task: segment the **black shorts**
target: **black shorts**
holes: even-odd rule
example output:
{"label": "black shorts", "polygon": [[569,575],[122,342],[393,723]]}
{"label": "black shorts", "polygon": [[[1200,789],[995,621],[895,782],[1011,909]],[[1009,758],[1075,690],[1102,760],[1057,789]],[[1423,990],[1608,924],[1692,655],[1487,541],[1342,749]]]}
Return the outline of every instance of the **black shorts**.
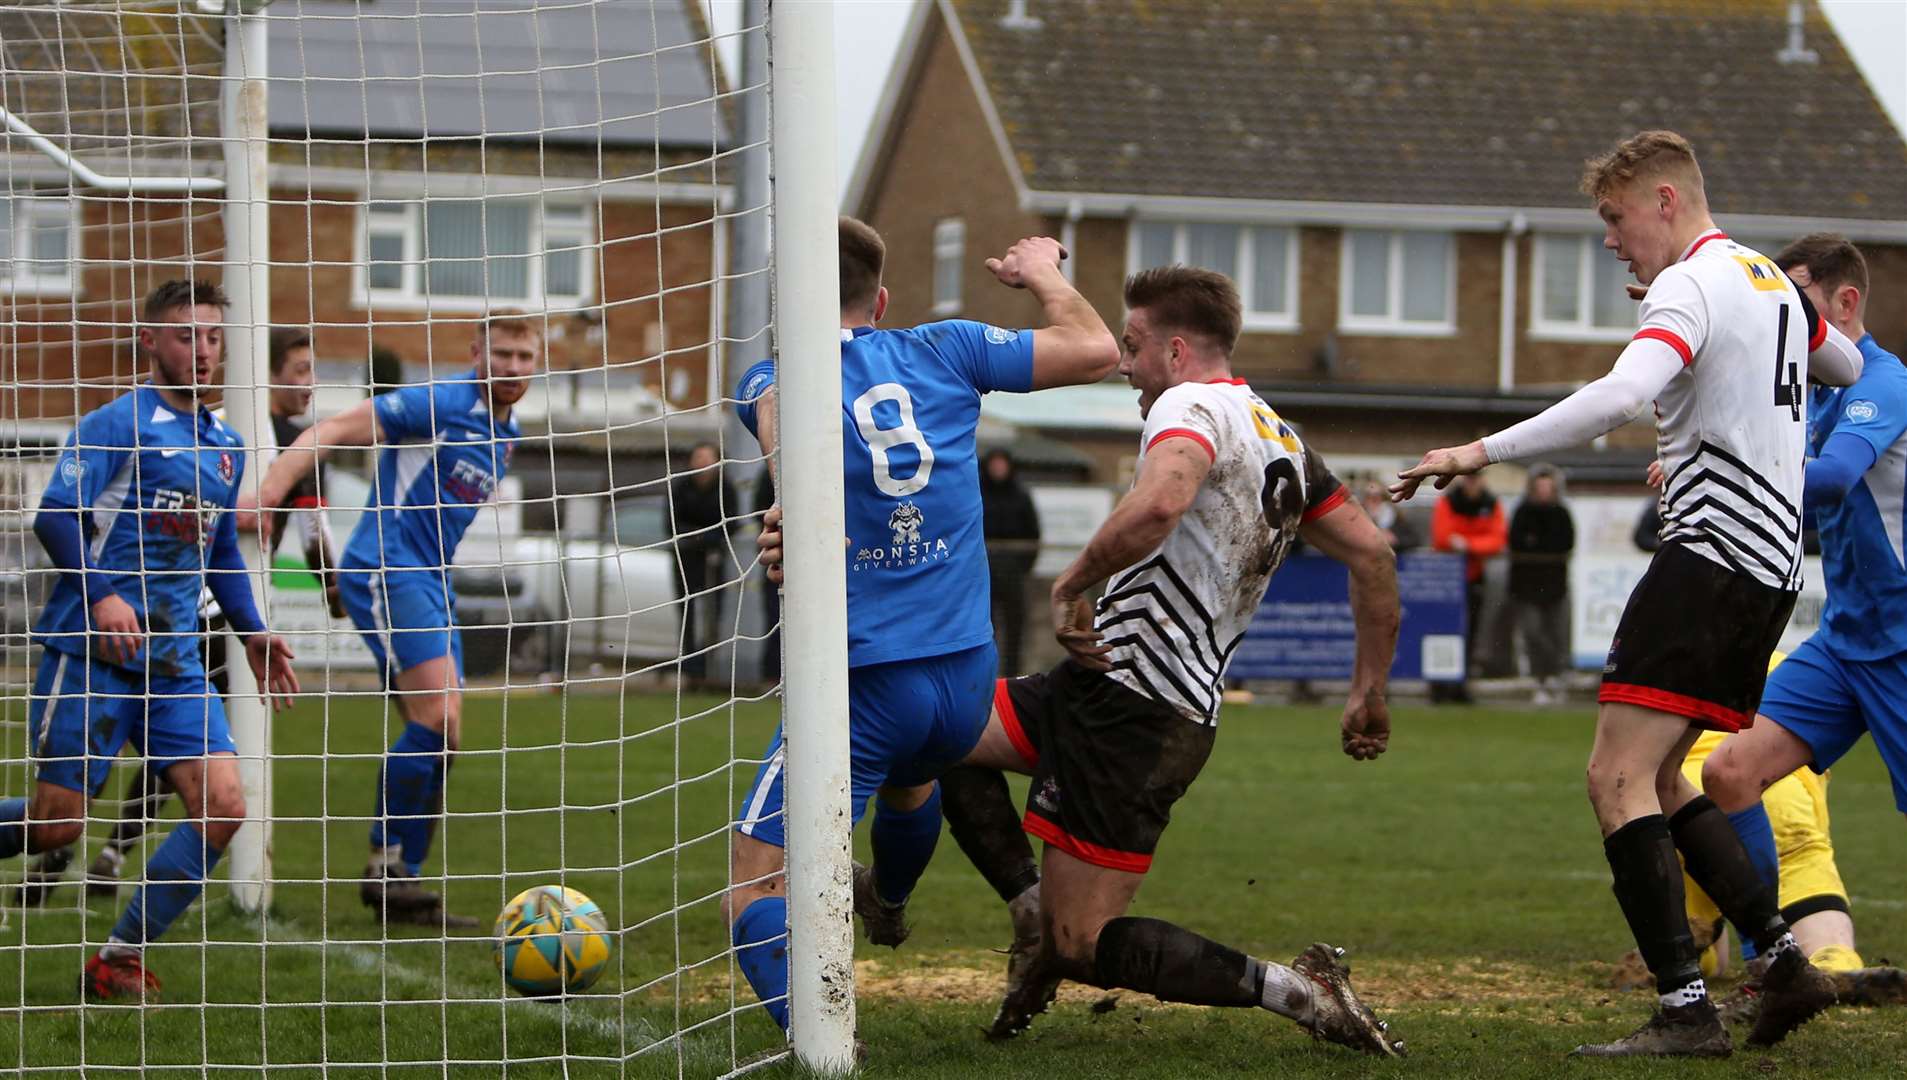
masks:
{"label": "black shorts", "polygon": [[1146,873],[1174,803],[1182,796],[1208,759],[1216,735],[1213,725],[1198,723],[1100,673],[1084,669],[1068,659],[1049,672],[998,681],[994,703],[1012,743],[1033,769],[1024,830],[1090,864],[1133,873]]}
{"label": "black shorts", "polygon": [[1751,725],[1760,703],[1769,660],[1789,621],[1797,594],[1769,586],[1696,554],[1684,545],[1673,543],[1662,546],[1628,600],[1605,664],[1598,701],[1637,705],[1685,717],[1706,728],[1732,732]]}

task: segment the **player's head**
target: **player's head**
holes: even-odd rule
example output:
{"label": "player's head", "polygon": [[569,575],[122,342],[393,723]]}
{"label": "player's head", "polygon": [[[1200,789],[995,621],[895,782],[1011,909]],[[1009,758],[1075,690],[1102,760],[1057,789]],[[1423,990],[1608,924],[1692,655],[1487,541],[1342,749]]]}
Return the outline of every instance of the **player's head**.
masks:
{"label": "player's head", "polygon": [[840,216],[839,221],[839,250],[841,315],[843,326],[873,325],[883,318],[889,295],[881,283],[885,259],[885,245],[878,233],[870,226],[852,217]]}
{"label": "player's head", "polygon": [[1629,264],[1630,272],[1645,286],[1677,259],[1691,239],[1689,229],[1707,225],[1708,213],[1703,177],[1692,147],[1686,139],[1672,131],[1654,130],[1639,133],[1617,144],[1612,150],[1586,162],[1581,189],[1590,196],[1605,225],[1604,246]]}
{"label": "player's head", "polygon": [[162,283],[144,298],[136,336],[141,350],[147,355],[155,382],[195,397],[216,388],[223,344],[223,325],[229,300],[218,286],[210,282],[175,279]]}
{"label": "player's head", "polygon": [[1860,335],[1850,331],[1861,327],[1869,288],[1869,275],[1866,261],[1861,251],[1842,235],[1831,233],[1813,233],[1792,242],[1778,253],[1774,260],[1808,296],[1818,312],[1844,333],[1857,339]]}
{"label": "player's head", "polygon": [[1242,305],[1236,286],[1224,275],[1211,270],[1175,264],[1141,271],[1125,279],[1124,298],[1128,312],[1122,334],[1120,371],[1139,392],[1142,417],[1165,390],[1182,382],[1228,374],[1231,354],[1242,328]]}
{"label": "player's head", "polygon": [[493,312],[478,324],[471,348],[478,378],[486,381],[491,408],[495,412],[506,410],[522,399],[528,388],[528,378],[536,372],[542,351],[543,339],[540,324],[517,312]]}
{"label": "player's head", "polygon": [[273,415],[290,417],[302,415],[310,406],[315,380],[312,338],[308,330],[301,327],[280,327],[272,331],[269,344],[270,410]]}

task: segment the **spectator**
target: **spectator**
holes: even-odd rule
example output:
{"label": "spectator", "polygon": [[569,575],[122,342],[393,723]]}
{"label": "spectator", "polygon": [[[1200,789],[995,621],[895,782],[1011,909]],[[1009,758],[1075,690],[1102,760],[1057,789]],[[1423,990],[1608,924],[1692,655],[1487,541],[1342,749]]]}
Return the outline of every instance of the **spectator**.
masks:
{"label": "spectator", "polygon": [[[682,676],[697,684],[705,681],[707,655],[700,650],[714,638],[721,614],[722,601],[720,589],[703,596],[712,577],[720,579],[730,545],[727,529],[728,508],[738,506],[733,486],[722,477],[719,452],[713,444],[700,443],[691,450],[688,473],[673,480],[670,486],[671,531],[674,537],[683,588],[683,617]],[[711,563],[718,567],[711,576]]]}
{"label": "spectator", "polygon": [[1422,538],[1419,529],[1400,513],[1397,506],[1390,500],[1383,484],[1373,478],[1364,482],[1360,490],[1360,503],[1394,552],[1402,552],[1421,546]]}
{"label": "spectator", "polygon": [[[1462,553],[1466,556],[1466,609],[1465,672],[1475,663],[1475,644],[1480,626],[1484,594],[1483,581],[1486,561],[1503,553],[1508,538],[1504,514],[1495,496],[1487,490],[1479,473],[1462,476],[1435,508],[1432,521],[1432,545],[1435,550]],[[1453,682],[1431,682],[1431,700],[1436,703],[1471,703],[1466,677]]]}
{"label": "spectator", "polygon": [[1027,614],[1027,582],[1038,554],[1041,532],[1037,511],[1029,491],[1019,481],[1012,457],[1006,449],[994,449],[984,456],[981,473],[984,536],[987,546],[993,618],[1002,673],[1009,677],[1022,674],[1022,650]]}
{"label": "spectator", "polygon": [[[763,683],[771,686],[779,682],[781,676],[780,605],[780,590],[778,586],[763,578],[761,604],[764,628],[767,632],[763,645],[761,676]],[[765,461],[756,482],[753,497],[753,510],[758,516],[776,503],[773,467]]]}
{"label": "spectator", "polygon": [[1544,706],[1564,699],[1562,676],[1569,659],[1568,563],[1575,539],[1573,520],[1560,495],[1558,475],[1551,467],[1538,465],[1530,474],[1524,498],[1512,518],[1509,534],[1509,593],[1515,612],[1517,630],[1529,662],[1531,675],[1538,681],[1533,703]]}

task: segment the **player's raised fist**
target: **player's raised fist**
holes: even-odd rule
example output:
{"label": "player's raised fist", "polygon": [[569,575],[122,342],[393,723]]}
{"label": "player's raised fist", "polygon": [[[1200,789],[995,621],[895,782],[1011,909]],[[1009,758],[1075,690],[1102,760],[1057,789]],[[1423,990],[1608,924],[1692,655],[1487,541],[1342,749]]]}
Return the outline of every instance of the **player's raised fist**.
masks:
{"label": "player's raised fist", "polygon": [[1069,257],[1066,249],[1051,237],[1026,237],[1011,246],[1003,257],[986,259],[986,266],[1002,283],[1014,288],[1026,288],[1026,275],[1046,270],[1057,270],[1061,261]]}

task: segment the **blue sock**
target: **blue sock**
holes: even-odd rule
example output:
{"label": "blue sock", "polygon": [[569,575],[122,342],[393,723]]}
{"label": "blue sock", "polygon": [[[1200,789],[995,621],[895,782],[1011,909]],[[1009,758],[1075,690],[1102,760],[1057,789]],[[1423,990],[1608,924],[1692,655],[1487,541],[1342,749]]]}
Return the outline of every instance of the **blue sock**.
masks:
{"label": "blue sock", "polygon": [[786,1031],[789,1023],[787,932],[787,903],[784,897],[768,897],[755,900],[745,909],[732,928],[732,939],[737,951],[737,961],[745,976],[768,1012],[782,1030]]}
{"label": "blue sock", "polygon": [[871,830],[872,862],[876,893],[889,904],[899,904],[908,898],[931,860],[941,832],[941,803],[939,786],[936,782],[931,796],[917,809],[907,812],[893,810],[877,797]]}
{"label": "blue sock", "polygon": [[[1729,822],[1742,842],[1750,860],[1762,880],[1773,889],[1779,887],[1779,856],[1770,821],[1763,803],[1758,801],[1746,809],[1727,815]],[[1742,956],[1745,960],[1754,958],[1757,954],[1753,942],[1744,936],[1741,943]]]}
{"label": "blue sock", "polygon": [[138,944],[160,937],[202,892],[205,879],[222,855],[222,851],[209,848],[198,828],[189,822],[178,825],[146,863],[144,873],[147,883],[139,888],[112,931],[113,939],[129,944]]}
{"label": "blue sock", "polygon": [[0,802],[0,858],[8,858],[19,854],[25,850],[27,832],[25,822],[28,800],[24,798],[12,798]]}
{"label": "blue sock", "polygon": [[427,856],[437,815],[436,800],[444,777],[444,735],[407,722],[387,755],[379,777],[370,845],[379,851],[393,844],[401,845],[403,861],[415,875]]}
{"label": "blue sock", "polygon": [[1740,839],[1751,862],[1764,883],[1772,887],[1779,887],[1779,856],[1769,817],[1763,804],[1758,801],[1746,809],[1727,815],[1729,822]]}

